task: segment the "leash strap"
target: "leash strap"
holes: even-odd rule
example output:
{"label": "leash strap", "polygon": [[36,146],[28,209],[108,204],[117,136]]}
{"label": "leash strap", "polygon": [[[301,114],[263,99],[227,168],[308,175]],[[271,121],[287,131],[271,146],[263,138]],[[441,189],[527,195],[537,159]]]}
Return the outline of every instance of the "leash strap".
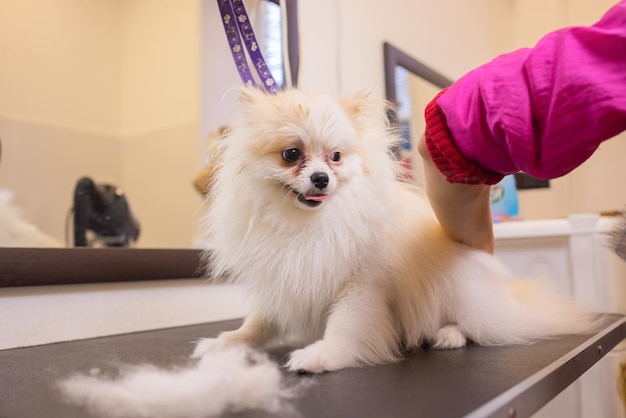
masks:
{"label": "leash strap", "polygon": [[248,64],[245,50],[247,50],[248,55],[265,90],[270,93],[275,94],[279,92],[280,88],[273,77],[264,59],[257,41],[247,12],[242,0],[217,0],[229,46],[236,66],[242,80],[247,86],[258,87]]}

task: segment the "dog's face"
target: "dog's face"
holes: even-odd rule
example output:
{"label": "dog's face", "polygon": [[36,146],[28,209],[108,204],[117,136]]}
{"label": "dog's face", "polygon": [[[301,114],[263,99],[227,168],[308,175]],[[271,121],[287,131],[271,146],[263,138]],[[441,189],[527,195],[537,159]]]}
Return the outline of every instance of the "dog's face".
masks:
{"label": "dog's face", "polygon": [[346,109],[330,98],[304,95],[300,92],[285,92],[275,96],[253,91],[245,90],[240,93],[244,107],[244,123],[242,127],[247,144],[242,152],[248,153],[245,164],[245,170],[251,173],[262,189],[257,191],[274,201],[289,202],[301,209],[313,210],[321,206],[338,192],[344,183],[361,172],[361,161],[357,151],[357,132]]}
{"label": "dog's face", "polygon": [[281,187],[291,198],[308,208],[314,208],[319,206],[337,189],[341,166],[344,162],[346,152],[341,147],[326,146],[322,144],[318,148],[308,141],[297,140],[284,145],[280,153],[280,159],[276,165],[280,169],[274,171]]}

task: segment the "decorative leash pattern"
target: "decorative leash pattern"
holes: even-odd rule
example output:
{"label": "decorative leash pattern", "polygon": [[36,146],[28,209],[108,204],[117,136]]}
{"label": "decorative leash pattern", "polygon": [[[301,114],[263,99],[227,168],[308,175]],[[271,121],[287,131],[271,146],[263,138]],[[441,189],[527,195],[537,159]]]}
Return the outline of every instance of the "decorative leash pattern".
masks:
{"label": "decorative leash pattern", "polygon": [[243,2],[243,0],[217,0],[228,43],[236,66],[242,80],[247,86],[258,87],[254,76],[248,65],[248,59],[246,55],[246,51],[261,82],[263,88],[272,94],[278,93],[281,89],[273,77],[264,59],[255,36],[250,20]]}

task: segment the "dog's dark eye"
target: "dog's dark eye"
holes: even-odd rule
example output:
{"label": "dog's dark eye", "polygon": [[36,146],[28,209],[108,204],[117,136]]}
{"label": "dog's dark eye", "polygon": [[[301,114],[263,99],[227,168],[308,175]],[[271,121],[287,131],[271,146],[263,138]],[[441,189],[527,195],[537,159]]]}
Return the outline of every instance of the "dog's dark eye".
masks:
{"label": "dog's dark eye", "polygon": [[287,149],[282,152],[282,156],[283,160],[289,163],[293,163],[297,161],[300,158],[301,154],[300,150],[296,148],[289,148],[291,149]]}
{"label": "dog's dark eye", "polygon": [[339,152],[333,152],[330,157],[331,161],[335,162],[339,162],[341,159],[341,153]]}

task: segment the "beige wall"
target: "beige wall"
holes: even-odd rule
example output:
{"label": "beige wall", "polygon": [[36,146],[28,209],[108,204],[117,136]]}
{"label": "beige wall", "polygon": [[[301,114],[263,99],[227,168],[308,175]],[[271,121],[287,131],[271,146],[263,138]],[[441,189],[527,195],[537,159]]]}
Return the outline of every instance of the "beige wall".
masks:
{"label": "beige wall", "polygon": [[370,90],[379,95],[384,95],[383,82],[382,42],[386,41],[450,77],[455,78],[472,68],[490,59],[496,52],[499,45],[499,35],[496,22],[507,19],[504,8],[489,0],[460,1],[456,0],[424,1],[404,0],[389,1],[381,0],[369,1],[345,0],[338,3],[339,7],[337,14],[341,19],[338,35],[339,59],[339,87],[341,92],[352,93],[361,90]]}
{"label": "beige wall", "polygon": [[123,150],[122,168],[124,187],[130,196],[132,208],[142,225],[142,230],[139,245],[145,247],[191,247],[196,236],[198,212],[202,199],[192,186],[192,181],[201,164],[200,115],[200,72],[201,34],[200,1],[193,0],[121,0],[124,4],[122,28],[121,60],[122,64],[121,75],[120,136]]}
{"label": "beige wall", "polygon": [[[236,101],[230,88],[239,85],[213,0],[0,0],[0,69],[0,136],[5,144],[0,172],[0,188],[11,188],[27,216],[47,232],[63,240],[65,216],[70,206],[74,183],[80,176],[90,175],[99,182],[114,182],[127,190],[132,207],[142,222],[141,247],[187,247],[194,241],[200,198],[190,185],[194,174],[202,163],[202,138],[212,129],[232,119]],[[590,24],[612,3],[607,0],[529,0],[509,2],[498,0],[443,0],[435,2],[428,0],[299,0],[301,59],[300,88],[334,95],[366,90],[381,98],[384,94],[382,43],[388,41],[453,79],[500,53],[535,42],[546,31],[570,23]],[[528,218],[559,216],[574,212],[611,208],[626,199],[611,178],[619,177],[624,140],[605,144],[589,163],[567,178],[554,181],[551,190],[521,192],[522,212]],[[613,188],[605,194],[598,184]]]}
{"label": "beige wall", "polygon": [[73,185],[80,176],[92,175],[103,181],[121,183],[120,148],[115,135],[120,84],[118,50],[120,39],[119,24],[122,11],[120,2],[90,2],[66,0],[26,0],[18,2],[2,0],[0,4],[0,69],[0,136],[3,146],[0,167],[0,188],[13,189],[16,204],[21,207],[26,216],[47,233],[63,242],[65,218],[71,204]]}
{"label": "beige wall", "polygon": [[0,28],[0,62],[1,66],[0,87],[0,115],[10,119],[108,135],[112,134],[118,118],[120,74],[119,45],[121,41],[120,23],[123,10],[122,1],[37,0],[0,0],[0,14],[2,21]]}
{"label": "beige wall", "polygon": [[195,0],[121,0],[124,5],[122,23],[121,64],[121,80],[120,133],[125,138],[148,132],[168,129],[179,126],[198,123],[200,99],[200,71],[201,35],[200,2]]}
{"label": "beige wall", "polygon": [[171,247],[190,248],[197,237],[197,220],[200,214],[198,209],[203,200],[192,186],[192,181],[200,166],[199,124],[195,122],[127,138],[123,141],[122,166],[124,186],[128,193],[133,211],[142,224],[142,230],[139,245],[143,247],[153,247],[166,248]]}
{"label": "beige wall", "polygon": [[202,201],[190,183],[200,164],[200,1],[153,0],[29,0],[14,2],[2,0],[0,6],[3,23],[0,27],[0,66],[2,72],[0,84],[0,135],[3,145],[3,156],[0,168],[0,187],[14,190],[15,200],[27,217],[47,233],[63,241],[65,237],[65,218],[70,208],[74,185],[80,176],[89,176],[99,183],[108,182],[125,188],[133,210],[141,221],[142,231],[138,245],[145,247],[190,247],[196,234],[196,208]]}
{"label": "beige wall", "polygon": [[0,165],[0,188],[14,191],[14,202],[22,211],[25,217],[36,224],[45,234],[55,237],[59,242],[65,242],[66,231],[65,227],[66,217],[72,205],[73,189],[78,178],[87,175],[106,183],[123,184],[121,162],[121,145],[111,136],[64,128],[0,117],[0,136],[2,140],[2,161]]}

